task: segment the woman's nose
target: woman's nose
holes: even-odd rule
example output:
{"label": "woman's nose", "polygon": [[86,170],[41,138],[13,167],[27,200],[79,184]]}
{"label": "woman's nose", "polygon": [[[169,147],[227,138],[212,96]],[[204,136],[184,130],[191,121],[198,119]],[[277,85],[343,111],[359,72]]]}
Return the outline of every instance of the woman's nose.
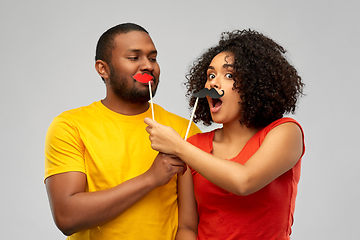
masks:
{"label": "woman's nose", "polygon": [[213,88],[219,89],[220,87],[220,85],[218,77],[213,78],[210,82],[210,87]]}

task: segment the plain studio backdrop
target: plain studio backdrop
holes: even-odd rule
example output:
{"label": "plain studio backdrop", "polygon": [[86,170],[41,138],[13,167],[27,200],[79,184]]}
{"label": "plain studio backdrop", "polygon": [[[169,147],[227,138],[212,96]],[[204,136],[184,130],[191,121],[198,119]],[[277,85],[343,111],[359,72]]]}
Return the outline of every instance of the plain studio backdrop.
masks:
{"label": "plain studio backdrop", "polygon": [[[1,186],[0,215],[1,239],[43,239],[60,240],[65,238],[53,222],[43,181],[44,171],[44,142],[47,129],[53,118],[64,111],[86,105],[104,98],[106,88],[94,68],[95,46],[100,35],[109,28],[122,22],[136,22],[148,30],[159,52],[158,59],[161,69],[161,82],[154,101],[168,110],[187,118],[191,115],[185,96],[184,77],[194,59],[209,47],[217,43],[221,32],[236,29],[254,29],[272,38],[288,50],[288,59],[297,69],[306,84],[305,97],[301,98],[297,112],[293,117],[301,123],[305,131],[306,152],[303,158],[301,177],[296,205],[292,240],[313,239],[359,239],[358,229],[360,209],[359,171],[360,163],[359,93],[360,33],[359,2],[350,0],[334,1],[316,0],[292,1],[198,1],[194,0],[172,1],[56,1],[1,1],[0,6],[1,105],[0,132],[0,178]],[[200,126],[203,131],[212,129]]]}

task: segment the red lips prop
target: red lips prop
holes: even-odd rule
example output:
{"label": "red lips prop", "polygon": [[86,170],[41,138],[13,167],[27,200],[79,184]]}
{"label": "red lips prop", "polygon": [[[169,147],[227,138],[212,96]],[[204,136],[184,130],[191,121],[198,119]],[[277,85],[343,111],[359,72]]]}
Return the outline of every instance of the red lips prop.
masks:
{"label": "red lips prop", "polygon": [[151,84],[150,82],[153,78],[153,77],[146,73],[140,74],[142,73],[139,73],[133,76],[133,78],[137,81],[143,83],[148,83],[149,88],[150,100],[151,107],[152,113],[152,117],[155,122],[154,113],[153,103],[152,96]]}
{"label": "red lips prop", "polygon": [[142,73],[139,73],[133,76],[133,78],[137,81],[143,83],[147,83],[153,79],[153,77],[146,73],[140,74]]}

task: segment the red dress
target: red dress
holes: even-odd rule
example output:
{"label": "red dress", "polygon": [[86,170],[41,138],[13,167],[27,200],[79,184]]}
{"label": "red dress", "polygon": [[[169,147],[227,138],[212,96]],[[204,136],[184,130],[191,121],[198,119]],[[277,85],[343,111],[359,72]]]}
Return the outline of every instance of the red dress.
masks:
{"label": "red dress", "polygon": [[[194,190],[197,203],[199,218],[198,233],[197,240],[210,239],[219,240],[224,239],[228,240],[233,239],[245,239],[249,240],[256,239],[263,240],[282,239],[280,240],[290,239],[291,229],[293,222],[293,217],[297,192],[297,187],[300,177],[301,157],[294,167],[258,191],[247,196],[239,196],[231,193],[215,185],[193,170],[192,171],[194,186]],[[250,139],[239,154],[234,158],[228,160],[244,164],[257,151],[268,132],[278,125],[287,122],[293,122],[297,124],[301,127],[296,121],[290,118],[282,118],[260,130]],[[188,141],[199,148],[211,154],[213,143],[214,131],[211,132],[198,134],[190,138]]]}

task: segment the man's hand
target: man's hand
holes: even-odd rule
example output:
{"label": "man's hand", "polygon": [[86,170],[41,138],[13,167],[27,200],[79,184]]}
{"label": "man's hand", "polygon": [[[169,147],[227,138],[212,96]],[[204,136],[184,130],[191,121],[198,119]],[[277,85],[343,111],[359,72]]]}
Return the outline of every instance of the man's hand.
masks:
{"label": "man's hand", "polygon": [[172,178],[175,174],[183,174],[186,170],[186,165],[182,160],[175,156],[162,153],[159,153],[155,159],[152,165],[149,169],[145,174],[148,175],[153,182],[155,186],[161,186],[167,184]]}

